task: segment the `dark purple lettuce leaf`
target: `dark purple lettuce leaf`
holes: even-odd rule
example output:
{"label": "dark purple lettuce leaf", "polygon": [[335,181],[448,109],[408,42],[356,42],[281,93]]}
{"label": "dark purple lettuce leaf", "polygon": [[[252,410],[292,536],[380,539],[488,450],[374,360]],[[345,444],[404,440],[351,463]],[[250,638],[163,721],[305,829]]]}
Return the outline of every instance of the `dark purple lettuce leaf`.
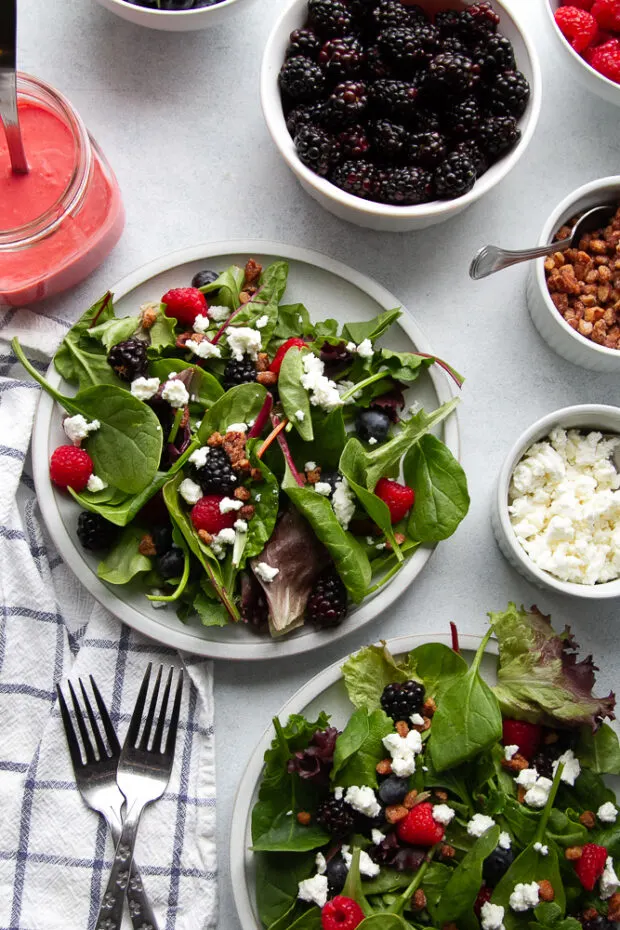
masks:
{"label": "dark purple lettuce leaf", "polygon": [[352,353],[346,348],[346,343],[342,341],[334,345],[324,342],[320,351],[320,358],[325,366],[325,373],[327,377],[332,378],[345,370],[352,364],[354,357]]}
{"label": "dark purple lettuce leaf", "polygon": [[308,747],[304,750],[297,751],[288,762],[287,766],[289,774],[296,773],[303,779],[310,781],[318,785],[327,786],[329,782],[329,776],[332,768],[335,746],[339,731],[334,727],[329,727],[324,730],[317,730],[314,734]]}
{"label": "dark purple lettuce leaf", "polygon": [[405,405],[405,400],[403,392],[403,386],[397,384],[394,388],[387,392],[374,398],[369,406],[378,408],[384,411],[395,424],[399,419],[399,411],[403,409]]}
{"label": "dark purple lettuce leaf", "polygon": [[263,632],[268,628],[269,614],[268,603],[261,585],[251,572],[242,572],[240,576],[240,619],[258,632]]}

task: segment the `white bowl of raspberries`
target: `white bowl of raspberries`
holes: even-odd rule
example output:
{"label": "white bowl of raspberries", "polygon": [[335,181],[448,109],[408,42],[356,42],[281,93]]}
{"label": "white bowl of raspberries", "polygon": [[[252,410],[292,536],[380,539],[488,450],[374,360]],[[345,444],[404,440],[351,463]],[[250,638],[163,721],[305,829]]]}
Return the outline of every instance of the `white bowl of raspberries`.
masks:
{"label": "white bowl of raspberries", "polygon": [[620,106],[620,0],[546,0],[546,7],[552,23],[553,31],[570,70],[589,90],[607,101]]}
{"label": "white bowl of raspberries", "polygon": [[307,192],[336,216],[364,227],[397,232],[424,228],[444,221],[466,209],[500,182],[519,160],[533,136],[541,108],[541,80],[537,55],[523,29],[501,0],[419,0],[292,0],[279,18],[268,39],[262,63],[261,98],[267,126],[280,153]]}

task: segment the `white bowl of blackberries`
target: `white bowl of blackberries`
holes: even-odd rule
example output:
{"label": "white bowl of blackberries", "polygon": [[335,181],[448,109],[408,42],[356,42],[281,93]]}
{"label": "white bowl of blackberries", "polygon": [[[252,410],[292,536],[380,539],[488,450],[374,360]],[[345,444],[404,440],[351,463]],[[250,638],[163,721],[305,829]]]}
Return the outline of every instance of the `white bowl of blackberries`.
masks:
{"label": "white bowl of blackberries", "polygon": [[233,7],[240,3],[246,3],[250,0],[97,0],[100,4],[113,13],[124,19],[137,25],[164,31],[182,32],[202,29],[221,23],[231,12]]}
{"label": "white bowl of blackberries", "polygon": [[262,65],[261,98],[267,126],[283,158],[309,193],[335,215],[365,227],[394,231],[421,229],[452,217],[482,197],[514,167],[531,140],[539,116],[541,92],[540,69],[534,48],[513,14],[498,0],[466,3],[462,0],[422,0],[421,4],[400,0],[292,0],[280,17],[268,40]]}

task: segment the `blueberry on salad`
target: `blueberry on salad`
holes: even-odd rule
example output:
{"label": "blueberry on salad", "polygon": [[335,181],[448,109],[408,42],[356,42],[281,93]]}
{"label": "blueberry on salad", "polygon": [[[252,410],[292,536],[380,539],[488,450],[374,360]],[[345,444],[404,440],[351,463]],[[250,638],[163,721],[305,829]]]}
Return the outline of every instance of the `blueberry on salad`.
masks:
{"label": "blueberry on salad", "polygon": [[[459,652],[456,634],[453,650],[437,642],[419,646],[407,655],[392,656],[385,645],[367,647],[350,657],[342,667],[342,681],[352,707],[348,722],[340,710],[338,729],[325,711],[309,719],[296,713],[285,723],[274,719],[275,737],[268,751],[252,819],[252,847],[256,863],[256,910],[265,930],[338,930],[423,930],[429,928],[468,930],[574,930],[615,927],[620,919],[620,810],[604,776],[620,774],[620,743],[610,723],[614,718],[615,696],[596,697],[592,657],[579,661],[569,628],[556,635],[547,616],[509,604],[506,611],[489,614],[491,627],[469,666]],[[490,634],[498,640],[497,686],[490,687],[480,670]],[[547,778],[534,764],[543,747],[563,746]],[[321,751],[320,778],[315,777],[314,754]]]}
{"label": "blueberry on salad", "polygon": [[351,608],[390,580],[420,545],[435,543],[451,535],[469,510],[466,475],[447,447],[431,432],[455,409],[455,399],[428,413],[414,403],[416,382],[432,364],[444,368],[460,386],[461,378],[441,359],[389,348],[389,331],[401,313],[390,309],[365,322],[314,321],[302,303],[284,303],[289,266],[280,260],[264,268],[252,259],[243,267],[232,266],[219,273],[204,268],[159,298],[135,308],[133,316],[116,317],[112,294],[106,293],[70,330],[53,358],[57,371],[78,393],[64,396],[31,368],[16,340],[14,350],[30,373],[66,412],[62,424],[68,441],[51,455],[50,478],[81,506],[75,535],[86,550],[99,553],[98,577],[109,584],[139,586],[154,606],[174,608],[182,621],[196,616],[208,627],[243,622],[256,631],[280,637],[307,623],[329,628],[342,622]]}

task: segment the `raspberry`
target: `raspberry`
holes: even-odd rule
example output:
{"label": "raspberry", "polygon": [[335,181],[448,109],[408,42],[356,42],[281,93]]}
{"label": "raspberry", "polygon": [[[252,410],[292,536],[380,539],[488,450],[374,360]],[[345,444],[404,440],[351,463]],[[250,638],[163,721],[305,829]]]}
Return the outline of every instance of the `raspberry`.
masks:
{"label": "raspberry", "polygon": [[480,920],[481,910],[484,904],[490,902],[492,895],[492,889],[485,885],[481,886],[473,906],[474,912]]}
{"label": "raspberry", "polygon": [[593,42],[598,30],[597,21],[590,13],[572,6],[564,6],[557,9],[555,16],[555,21],[563,35],[569,42],[575,51],[579,53],[585,50]]}
{"label": "raspberry", "polygon": [[307,619],[318,624],[323,627],[332,627],[338,625],[344,618],[347,612],[347,591],[337,572],[331,568],[327,568],[317,579],[307,603],[306,612]]}
{"label": "raspberry", "polygon": [[284,358],[289,349],[293,347],[305,348],[306,344],[303,339],[296,337],[292,337],[285,341],[278,349],[274,358],[269,367],[269,371],[279,374]]}
{"label": "raspberry", "polygon": [[94,470],[92,459],[84,449],[71,445],[64,445],[55,449],[50,460],[50,477],[53,483],[62,488],[70,488],[76,492],[80,492],[84,490]]}
{"label": "raspberry", "polygon": [[321,913],[321,923],[324,930],[354,930],[364,919],[364,913],[358,904],[350,898],[339,895],[329,901],[325,904]]}
{"label": "raspberry", "polygon": [[620,32],[620,0],[596,0],[591,8],[591,14],[601,28],[613,32]]}
{"label": "raspberry", "polygon": [[408,813],[407,817],[398,823],[397,831],[399,838],[405,842],[418,846],[430,847],[441,841],[445,835],[444,827],[433,819],[432,813],[433,807],[428,801],[419,804]]}
{"label": "raspberry", "polygon": [[214,535],[225,529],[233,528],[236,518],[237,520],[236,512],[222,514],[219,506],[224,497],[220,495],[208,495],[201,498],[191,510],[191,520],[196,530],[204,530],[209,534]]}
{"label": "raspberry", "polygon": [[162,303],[166,304],[165,311],[166,316],[174,318],[183,326],[192,327],[197,316],[207,314],[207,302],[203,293],[197,289],[192,287],[170,289],[162,298]]}
{"label": "raspberry", "polygon": [[294,138],[295,147],[300,161],[321,177],[327,175],[335,159],[337,148],[334,138],[327,132],[311,124],[299,128]]}
{"label": "raspberry", "polygon": [[563,0],[562,5],[565,6],[571,6],[576,7],[583,10],[590,11],[593,6],[594,0]]}
{"label": "raspberry", "polygon": [[605,77],[615,82],[620,84],[620,39],[613,38],[609,40],[602,45],[595,48],[587,50],[585,54],[586,59],[591,66]]}
{"label": "raspberry", "polygon": [[582,886],[588,891],[593,891],[596,882],[600,877],[604,870],[608,853],[605,847],[590,843],[586,843],[583,847],[581,857],[575,862],[575,871]]}
{"label": "raspberry", "polygon": [[503,719],[503,734],[502,739],[504,746],[513,745],[517,745],[519,753],[529,760],[533,758],[537,751],[541,742],[542,736],[542,729],[540,725],[535,724],[524,721],[509,719]]}
{"label": "raspberry", "polygon": [[380,478],[373,492],[388,506],[390,513],[392,524],[397,523],[404,517],[414,504],[415,498],[415,493],[413,489],[407,486],[393,480],[385,478]]}

